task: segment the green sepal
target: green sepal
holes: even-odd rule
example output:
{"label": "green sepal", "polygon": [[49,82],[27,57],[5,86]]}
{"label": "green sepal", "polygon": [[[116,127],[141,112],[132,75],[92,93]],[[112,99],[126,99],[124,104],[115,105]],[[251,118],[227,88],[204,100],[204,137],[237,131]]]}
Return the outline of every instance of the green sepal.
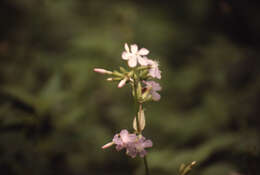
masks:
{"label": "green sepal", "polygon": [[128,72],[125,68],[121,67],[119,68],[121,72],[125,74],[125,73],[129,73]]}
{"label": "green sepal", "polygon": [[117,71],[113,71],[112,75],[119,77],[123,77],[125,76],[121,73]]}
{"label": "green sepal", "polygon": [[140,82],[138,82],[137,87],[137,99],[142,99],[142,87]]}

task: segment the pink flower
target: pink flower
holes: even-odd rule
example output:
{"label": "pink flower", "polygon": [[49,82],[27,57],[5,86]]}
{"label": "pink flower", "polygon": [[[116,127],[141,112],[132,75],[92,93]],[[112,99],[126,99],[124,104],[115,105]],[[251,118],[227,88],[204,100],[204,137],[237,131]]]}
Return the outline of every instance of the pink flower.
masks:
{"label": "pink flower", "polygon": [[125,44],[125,50],[127,50],[122,53],[122,59],[127,60],[128,60],[128,63],[129,67],[136,67],[137,63],[139,63],[141,65],[147,65],[146,61],[143,57],[143,56],[148,55],[149,52],[150,51],[144,48],[140,48],[142,49],[138,50],[138,46],[135,44],[131,45],[130,48],[131,48],[130,50],[128,46],[126,42]]}
{"label": "pink flower", "polygon": [[151,77],[161,79],[161,72],[158,67],[158,65],[159,67],[158,62],[152,60],[148,60],[148,65],[152,66],[151,67],[149,70],[149,74]]}
{"label": "pink flower", "polygon": [[159,70],[159,66],[158,62],[147,58],[147,57],[142,58],[144,59],[144,64],[142,65],[147,66],[149,65],[150,67],[148,76],[149,74],[151,77],[161,79],[161,71]]}
{"label": "pink flower", "polygon": [[125,129],[120,132],[120,133],[115,135],[113,139],[113,141],[116,145],[117,152],[118,151],[122,150],[120,149],[131,147],[130,145],[132,145],[135,141],[136,143],[137,137],[135,134],[129,134],[127,130]]}
{"label": "pink flower", "polygon": [[144,149],[147,148],[152,147],[152,141],[150,140],[146,140],[145,137],[141,136],[136,136],[136,134],[131,134],[125,129],[120,131],[120,133],[115,135],[112,141],[102,146],[103,149],[107,148],[115,144],[116,146],[116,150],[119,151],[125,148],[126,150],[126,154],[133,158],[135,158],[139,153],[140,157],[144,157],[147,153],[148,152]]}
{"label": "pink flower", "polygon": [[149,89],[150,89],[150,94],[152,95],[152,99],[155,101],[161,100],[160,99],[161,97],[159,93],[156,92],[159,91],[162,89],[159,83],[157,83],[154,81],[144,81],[144,84],[146,84],[146,88]]}
{"label": "pink flower", "polygon": [[140,138],[134,143],[130,145],[129,146],[127,149],[127,155],[128,155],[133,158],[134,158],[139,154],[140,157],[144,157],[147,153],[148,152],[144,149],[147,148],[152,147],[153,144],[151,140],[146,140],[145,137],[141,136],[141,138]]}

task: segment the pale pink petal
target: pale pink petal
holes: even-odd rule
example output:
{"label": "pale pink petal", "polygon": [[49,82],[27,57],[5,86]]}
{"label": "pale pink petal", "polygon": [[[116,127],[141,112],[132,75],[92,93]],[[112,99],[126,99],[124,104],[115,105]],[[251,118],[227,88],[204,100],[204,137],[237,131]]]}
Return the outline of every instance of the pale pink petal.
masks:
{"label": "pale pink petal", "polygon": [[124,46],[126,51],[129,52],[129,48],[127,43],[126,42]]}
{"label": "pale pink petal", "polygon": [[125,148],[128,150],[126,150],[126,154],[133,158],[135,158],[138,152],[137,151],[134,144],[131,144],[127,146],[129,147]]}
{"label": "pale pink petal", "polygon": [[145,48],[141,48],[138,52],[139,55],[148,55],[149,54],[149,50],[148,50]]}
{"label": "pale pink petal", "polygon": [[138,46],[136,44],[132,44],[134,45],[131,45],[131,51],[134,55],[135,54],[138,52]]}
{"label": "pale pink petal", "polygon": [[155,73],[154,69],[150,69],[149,71],[149,75],[154,78],[156,77],[156,71]]}
{"label": "pale pink petal", "polygon": [[136,57],[132,57],[132,58],[128,60],[128,63],[129,67],[136,67],[137,63],[137,61]]}
{"label": "pale pink petal", "polygon": [[127,140],[127,142],[134,142],[138,139],[137,138],[136,134],[129,134]]}
{"label": "pale pink petal", "polygon": [[112,141],[116,144],[119,145],[117,144],[122,144],[123,143],[121,137],[120,139],[119,134],[116,134],[113,139]]}
{"label": "pale pink petal", "polygon": [[152,99],[155,101],[159,101],[161,97],[159,93],[158,95],[158,93],[154,91],[152,94]]}
{"label": "pale pink petal", "polygon": [[148,148],[153,146],[153,144],[151,140],[146,140],[143,144],[143,148]]}
{"label": "pale pink petal", "polygon": [[128,53],[124,51],[122,54],[122,59],[127,60],[129,59],[129,53]]}
{"label": "pale pink petal", "polygon": [[118,144],[120,145],[116,145],[116,150],[119,151],[123,149],[124,147],[125,146]]}
{"label": "pale pink petal", "polygon": [[120,134],[119,134],[122,140],[126,139],[128,136],[128,132],[125,128],[124,130],[121,130]]}
{"label": "pale pink petal", "polygon": [[137,59],[138,59],[139,64],[143,66],[147,66],[148,65],[147,58],[144,57],[144,58],[138,55]]}
{"label": "pale pink petal", "polygon": [[152,90],[156,91],[160,91],[162,89],[159,83],[158,83],[154,81],[149,81],[150,85],[152,86]]}
{"label": "pale pink petal", "polygon": [[143,157],[147,154],[147,151],[143,149],[143,151],[142,149],[139,153],[140,157],[144,158]]}
{"label": "pale pink petal", "polygon": [[147,86],[152,87],[152,90],[155,91],[159,91],[163,88],[161,88],[160,84],[154,81],[144,81],[144,82]]}
{"label": "pale pink petal", "polygon": [[158,68],[154,70],[155,75],[154,79],[155,78],[161,79],[161,72]]}

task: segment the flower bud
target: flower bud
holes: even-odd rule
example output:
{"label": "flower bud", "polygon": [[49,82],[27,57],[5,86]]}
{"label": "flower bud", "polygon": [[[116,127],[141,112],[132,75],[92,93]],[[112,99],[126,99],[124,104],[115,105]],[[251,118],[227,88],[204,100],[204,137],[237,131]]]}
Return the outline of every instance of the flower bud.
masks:
{"label": "flower bud", "polygon": [[118,87],[118,88],[122,88],[126,83],[128,79],[126,76],[124,79],[119,82]]}
{"label": "flower bud", "polygon": [[113,81],[113,78],[110,77],[110,78],[105,79],[108,81]]}
{"label": "flower bud", "polygon": [[110,142],[108,143],[103,146],[102,145],[102,149],[105,149],[112,146],[113,144],[114,146],[114,142]]}
{"label": "flower bud", "polygon": [[94,68],[94,72],[96,72],[102,74],[112,74],[112,72],[104,69],[98,68]]}

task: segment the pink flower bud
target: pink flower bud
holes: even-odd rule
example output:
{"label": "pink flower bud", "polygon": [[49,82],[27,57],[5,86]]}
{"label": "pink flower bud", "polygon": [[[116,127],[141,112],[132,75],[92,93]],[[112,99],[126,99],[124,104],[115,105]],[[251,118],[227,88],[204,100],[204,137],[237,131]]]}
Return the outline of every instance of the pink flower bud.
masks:
{"label": "pink flower bud", "polygon": [[110,142],[108,143],[103,146],[102,145],[102,149],[105,149],[112,146],[113,144],[114,146],[114,142]]}
{"label": "pink flower bud", "polygon": [[94,72],[96,72],[102,74],[112,74],[112,72],[104,69],[98,68],[94,68]]}
{"label": "pink flower bud", "polygon": [[119,82],[118,87],[119,88],[121,88],[126,84],[127,78],[125,78]]}

